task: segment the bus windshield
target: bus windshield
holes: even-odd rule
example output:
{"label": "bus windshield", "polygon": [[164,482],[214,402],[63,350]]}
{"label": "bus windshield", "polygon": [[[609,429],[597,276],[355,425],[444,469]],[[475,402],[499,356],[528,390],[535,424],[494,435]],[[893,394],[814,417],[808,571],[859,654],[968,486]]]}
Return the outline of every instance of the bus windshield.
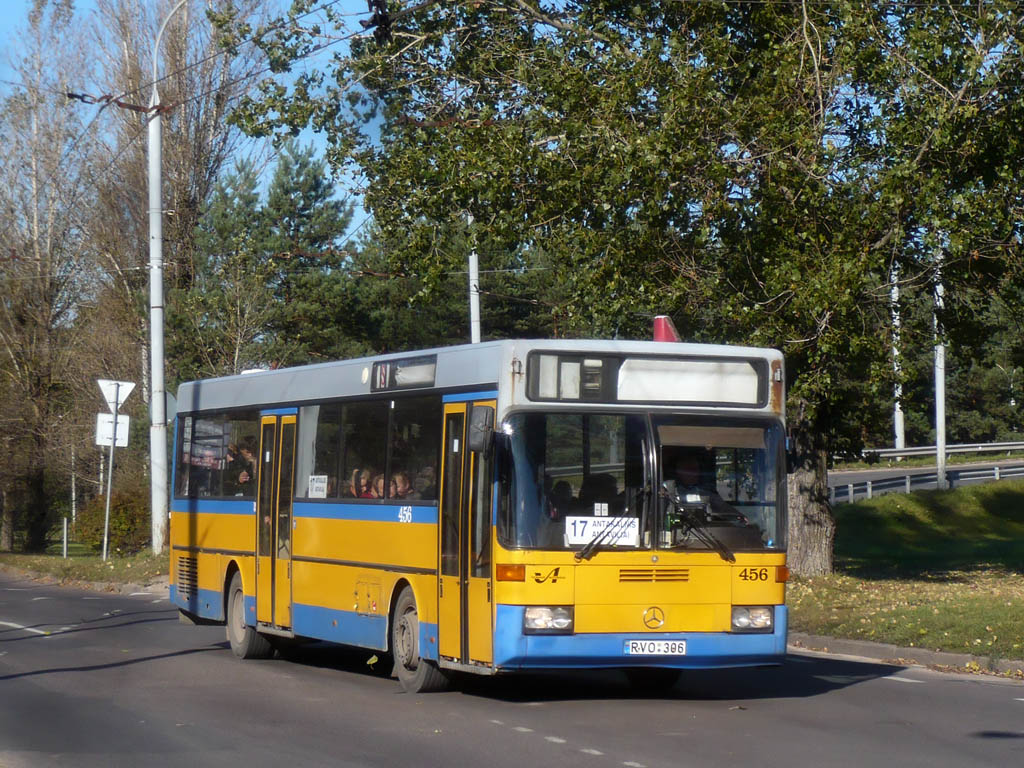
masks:
{"label": "bus windshield", "polygon": [[510,415],[504,423],[508,457],[503,473],[507,483],[498,533],[504,545],[590,552],[596,542],[600,549],[658,549],[730,551],[759,551],[784,548],[785,488],[782,427],[775,421],[735,421],[688,416],[609,413],[533,412]]}

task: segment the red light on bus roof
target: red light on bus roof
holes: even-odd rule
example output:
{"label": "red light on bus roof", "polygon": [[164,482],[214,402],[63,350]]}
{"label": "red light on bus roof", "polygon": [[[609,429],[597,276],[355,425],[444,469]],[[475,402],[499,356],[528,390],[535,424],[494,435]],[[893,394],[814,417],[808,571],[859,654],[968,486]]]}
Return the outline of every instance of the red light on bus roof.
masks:
{"label": "red light on bus roof", "polygon": [[682,340],[677,331],[671,318],[665,315],[659,315],[654,318],[653,325],[653,340],[660,342],[681,342]]}

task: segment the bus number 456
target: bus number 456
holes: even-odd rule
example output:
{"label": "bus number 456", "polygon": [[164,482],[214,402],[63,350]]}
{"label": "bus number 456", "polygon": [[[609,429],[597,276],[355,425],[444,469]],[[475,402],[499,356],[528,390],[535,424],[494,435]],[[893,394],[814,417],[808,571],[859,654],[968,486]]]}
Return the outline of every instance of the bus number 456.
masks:
{"label": "bus number 456", "polygon": [[768,568],[745,568],[738,574],[738,578],[745,581],[768,581]]}

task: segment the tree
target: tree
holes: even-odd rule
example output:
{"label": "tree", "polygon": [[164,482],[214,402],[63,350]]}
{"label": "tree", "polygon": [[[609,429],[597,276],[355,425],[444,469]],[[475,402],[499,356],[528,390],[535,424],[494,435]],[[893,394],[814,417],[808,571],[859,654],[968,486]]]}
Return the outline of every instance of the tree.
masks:
{"label": "tree", "polygon": [[[89,241],[105,274],[104,287],[107,301],[132,307],[135,311],[122,335],[138,355],[136,373],[121,373],[141,383],[141,400],[149,402],[148,208],[147,108],[152,90],[152,48],[160,23],[169,19],[161,44],[158,87],[162,104],[168,106],[163,115],[164,255],[169,301],[191,289],[195,273],[195,238],[199,218],[223,169],[242,148],[242,135],[224,120],[234,100],[243,93],[262,63],[252,46],[244,46],[229,56],[222,50],[220,38],[206,17],[210,3],[190,1],[170,16],[178,0],[153,3],[140,0],[98,0],[91,34],[102,61],[98,69],[87,68],[82,78],[96,93],[117,94],[121,102],[141,107],[143,111],[104,105],[96,117],[106,141],[106,163],[95,180],[98,202],[90,222]],[[263,5],[255,0],[224,0],[217,8],[239,19],[254,19]],[[176,381],[173,368],[167,382]]]}
{"label": "tree", "polygon": [[181,380],[238,373],[263,363],[261,341],[264,336],[275,304],[269,286],[270,270],[264,249],[266,234],[260,208],[258,175],[252,163],[241,161],[232,172],[219,180],[200,220],[196,237],[195,275],[191,287],[173,294],[175,310],[169,317],[170,355],[176,362]]}
{"label": "tree", "polygon": [[218,183],[200,219],[196,237],[195,274],[192,286],[175,294],[176,311],[171,314],[173,357],[179,361],[178,372],[182,379],[238,373],[247,368],[296,364],[345,356],[354,342],[346,327],[352,314],[352,285],[340,239],[351,217],[351,206],[332,198],[333,189],[322,162],[315,159],[313,150],[285,142],[263,201],[259,191],[260,179],[254,164],[242,161]]}
{"label": "tree", "polygon": [[282,148],[261,214],[265,237],[264,245],[273,301],[264,353],[275,366],[336,359],[345,356],[348,339],[337,331],[350,311],[346,301],[346,253],[341,250],[341,239],[351,219],[352,205],[333,199],[334,189],[326,172],[325,162],[315,159],[313,147],[303,148],[293,142],[286,142]]}
{"label": "tree", "polygon": [[85,180],[96,150],[94,133],[66,108],[67,73],[82,71],[84,49],[72,20],[71,2],[35,2],[15,65],[17,84],[0,106],[0,128],[5,138],[0,151],[0,164],[4,177],[0,190],[0,210],[4,211],[0,235],[0,371],[6,412],[11,420],[4,428],[4,469],[0,476],[0,494],[6,497],[4,508],[5,546],[12,545],[15,519],[24,527],[24,548],[32,552],[44,547],[51,522],[52,489],[48,479],[57,425],[74,405],[70,389],[71,363],[78,337],[75,325],[79,302],[90,294],[82,212],[90,200]]}
{"label": "tree", "polygon": [[[945,334],[963,333],[961,296],[988,296],[1014,271],[1020,254],[1019,189],[1011,170],[1021,151],[1020,8],[1009,2],[975,5],[828,2],[811,4],[566,2],[546,7],[530,0],[507,3],[473,1],[392,7],[389,34],[353,41],[351,55],[336,54],[328,71],[298,78],[294,89],[267,83],[261,98],[244,101],[234,117],[252,133],[290,132],[310,120],[327,135],[333,164],[357,163],[389,266],[434,287],[464,263],[465,249],[445,253],[435,248],[437,232],[471,215],[489,235],[491,250],[526,271],[544,253],[562,290],[558,312],[570,334],[648,336],[649,315],[667,310],[688,339],[779,346],[786,352],[792,453],[790,558],[795,571],[810,574],[831,571],[833,525],[825,486],[828,457],[835,451],[852,452],[883,424],[877,402],[891,393],[889,282],[895,263],[907,285],[933,285],[937,252],[951,305],[943,314]],[[283,68],[314,46],[293,24],[265,45]]]}

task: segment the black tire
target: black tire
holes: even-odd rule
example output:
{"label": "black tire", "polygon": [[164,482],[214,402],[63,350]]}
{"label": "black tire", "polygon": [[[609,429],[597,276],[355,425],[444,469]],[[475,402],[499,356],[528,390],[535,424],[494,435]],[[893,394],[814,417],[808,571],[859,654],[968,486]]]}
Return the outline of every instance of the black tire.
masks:
{"label": "black tire", "polygon": [[679,680],[682,674],[682,670],[661,668],[630,668],[625,670],[626,677],[632,687],[642,692],[650,694],[661,694],[669,692]]}
{"label": "black tire", "polygon": [[405,691],[411,693],[423,693],[444,690],[448,685],[448,678],[434,662],[422,658],[419,651],[419,627],[417,607],[412,589],[408,585],[402,589],[396,603],[391,625],[391,648],[394,659],[394,673]]}
{"label": "black tire", "polygon": [[235,572],[228,590],[226,625],[226,636],[234,655],[240,659],[267,658],[273,653],[273,648],[268,640],[245,622],[244,595],[240,573]]}

